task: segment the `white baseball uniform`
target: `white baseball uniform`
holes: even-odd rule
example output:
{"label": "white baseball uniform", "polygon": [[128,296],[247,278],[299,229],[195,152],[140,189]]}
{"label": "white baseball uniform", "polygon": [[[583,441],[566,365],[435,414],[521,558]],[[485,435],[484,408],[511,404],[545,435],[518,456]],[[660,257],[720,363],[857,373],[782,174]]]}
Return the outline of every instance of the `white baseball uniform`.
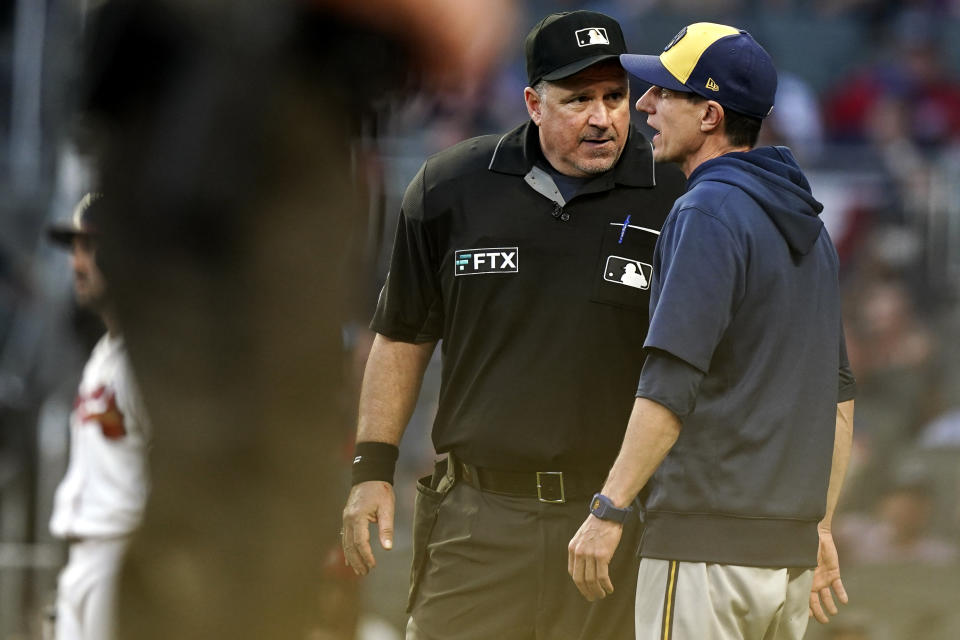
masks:
{"label": "white baseball uniform", "polygon": [[59,578],[57,601],[57,640],[101,640],[112,637],[116,581],[129,537],[141,521],[149,489],[147,457],[150,427],[130,367],[122,337],[106,334],[96,345],[85,367],[70,421],[71,447],[67,471],[56,492],[50,528],[53,535],[70,541],[69,560]]}

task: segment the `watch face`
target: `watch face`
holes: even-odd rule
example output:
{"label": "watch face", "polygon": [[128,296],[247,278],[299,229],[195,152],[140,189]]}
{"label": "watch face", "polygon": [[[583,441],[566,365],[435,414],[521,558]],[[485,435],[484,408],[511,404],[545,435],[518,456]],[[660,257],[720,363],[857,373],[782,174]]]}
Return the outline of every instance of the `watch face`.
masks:
{"label": "watch face", "polygon": [[591,508],[592,510],[596,510],[600,508],[601,502],[599,498],[596,498],[593,503],[592,507]]}

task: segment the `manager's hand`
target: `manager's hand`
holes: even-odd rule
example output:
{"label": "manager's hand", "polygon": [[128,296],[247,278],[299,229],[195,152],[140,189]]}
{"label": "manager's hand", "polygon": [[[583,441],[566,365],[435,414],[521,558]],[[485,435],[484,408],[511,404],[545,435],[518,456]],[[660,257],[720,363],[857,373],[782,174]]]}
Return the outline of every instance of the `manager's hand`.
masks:
{"label": "manager's hand", "polygon": [[365,575],[377,564],[370,544],[369,524],[377,522],[381,546],[386,550],[392,549],[395,505],[395,495],[392,485],[387,482],[374,480],[357,484],[352,487],[343,512],[343,528],[340,536],[346,562],[357,575]]}
{"label": "manager's hand", "polygon": [[614,587],[609,575],[609,564],[619,544],[622,534],[622,524],[597,518],[590,514],[568,545],[568,571],[582,595],[589,601],[601,599],[614,592]]}
{"label": "manager's hand", "polygon": [[820,528],[818,532],[819,536],[819,545],[817,559],[818,563],[815,571],[809,599],[809,616],[824,624],[830,621],[830,615],[838,615],[838,610],[831,591],[835,593],[840,602],[845,604],[849,601],[841,579],[838,556],[832,533],[828,530]]}

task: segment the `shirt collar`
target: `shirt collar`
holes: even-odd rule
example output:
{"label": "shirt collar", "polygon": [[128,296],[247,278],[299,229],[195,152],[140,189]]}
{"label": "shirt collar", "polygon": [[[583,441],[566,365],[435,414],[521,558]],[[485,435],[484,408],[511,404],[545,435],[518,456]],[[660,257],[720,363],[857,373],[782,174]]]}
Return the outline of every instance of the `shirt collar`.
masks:
{"label": "shirt collar", "polygon": [[[655,185],[653,151],[650,142],[631,124],[628,140],[619,160],[612,170],[601,175],[588,183],[591,191],[611,189],[616,184],[634,187],[651,187]],[[539,128],[530,120],[500,137],[487,168],[495,172],[522,176],[527,174],[541,155],[539,144]]]}

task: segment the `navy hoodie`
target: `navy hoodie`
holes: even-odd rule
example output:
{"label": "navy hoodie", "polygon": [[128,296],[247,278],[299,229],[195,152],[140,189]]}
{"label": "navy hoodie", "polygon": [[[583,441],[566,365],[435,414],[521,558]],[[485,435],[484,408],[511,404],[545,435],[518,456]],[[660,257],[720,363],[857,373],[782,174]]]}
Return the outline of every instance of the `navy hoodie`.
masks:
{"label": "navy hoodie", "polygon": [[701,164],[689,177],[687,194],[678,199],[664,226],[656,248],[651,295],[651,322],[645,346],[656,354],[668,354],[696,372],[700,385],[677,442],[649,483],[643,557],[767,567],[815,567],[818,544],[816,525],[824,514],[832,456],[837,402],[851,398],[852,390],[839,383],[841,369],[849,371],[842,335],[837,254],[819,216],[822,207],[787,147],[768,147],[724,155]]}

